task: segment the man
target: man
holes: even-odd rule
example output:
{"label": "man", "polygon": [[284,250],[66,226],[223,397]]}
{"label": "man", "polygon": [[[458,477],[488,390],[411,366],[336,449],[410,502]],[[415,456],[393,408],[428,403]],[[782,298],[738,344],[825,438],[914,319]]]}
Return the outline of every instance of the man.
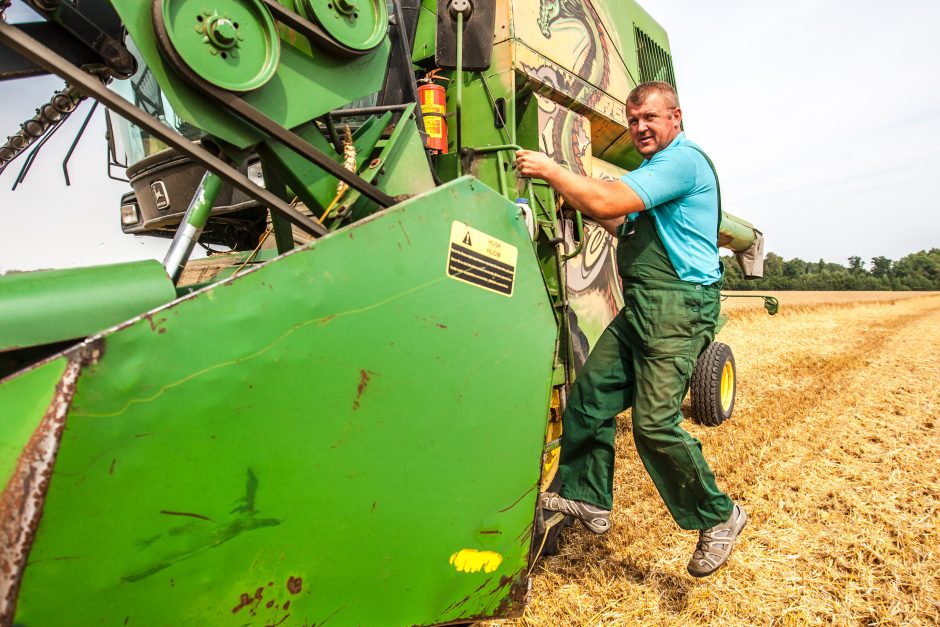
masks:
{"label": "man", "polygon": [[693,365],[712,339],[719,310],[720,265],[716,243],[719,215],[718,181],[709,160],[681,131],[682,114],[675,90],[668,83],[654,82],[638,85],[628,96],[626,108],[633,144],[645,159],[639,168],[616,181],[602,181],[572,173],[541,153],[523,150],[516,152],[519,174],[547,181],[568,203],[594,219],[618,238],[618,268],[623,282],[625,306],[600,337],[573,386],[563,420],[560,469],[561,491],[540,495],[543,509],[574,515],[596,534],[607,532],[613,499],[615,416],[632,406],[633,433],[637,451],[673,518],[681,528],[700,530],[698,543],[687,569],[695,577],[707,576],[724,564],[748,518],[744,510],[717,487],[713,474],[703,456],[700,443],[681,428],[681,402],[688,391]]}

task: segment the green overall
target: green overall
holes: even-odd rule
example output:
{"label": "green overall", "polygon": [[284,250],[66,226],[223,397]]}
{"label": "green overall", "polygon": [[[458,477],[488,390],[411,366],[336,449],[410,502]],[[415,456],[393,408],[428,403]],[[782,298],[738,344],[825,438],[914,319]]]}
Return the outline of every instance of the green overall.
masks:
{"label": "green overall", "polygon": [[616,416],[631,406],[635,446],[642,461],[676,523],[683,529],[708,529],[730,518],[734,502],[717,487],[713,474],[703,456],[700,442],[681,428],[681,403],[689,388],[692,369],[698,357],[713,339],[719,308],[719,285],[702,286],[680,280],[668,256],[649,211],[642,211],[634,222],[624,222],[618,248],[618,268],[623,281],[625,306],[600,337],[575,381],[564,416],[560,464],[561,496],[612,510]]}

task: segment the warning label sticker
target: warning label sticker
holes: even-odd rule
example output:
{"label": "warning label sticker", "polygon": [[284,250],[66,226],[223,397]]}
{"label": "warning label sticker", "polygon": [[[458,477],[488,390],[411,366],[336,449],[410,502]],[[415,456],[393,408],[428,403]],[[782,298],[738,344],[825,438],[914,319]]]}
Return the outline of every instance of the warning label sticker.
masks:
{"label": "warning label sticker", "polygon": [[452,225],[446,275],[461,281],[508,296],[513,295],[514,279],[518,255],[517,248],[507,243],[492,237],[461,222],[454,221]]}

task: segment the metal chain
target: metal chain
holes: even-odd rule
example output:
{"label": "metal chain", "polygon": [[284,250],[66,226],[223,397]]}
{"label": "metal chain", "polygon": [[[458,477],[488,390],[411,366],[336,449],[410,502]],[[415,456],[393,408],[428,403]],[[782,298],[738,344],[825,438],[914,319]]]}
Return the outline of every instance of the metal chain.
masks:
{"label": "metal chain", "polygon": [[6,143],[0,146],[0,171],[52,128],[64,121],[87,98],[72,86],[67,85],[65,89],[56,92],[49,101],[36,110],[36,115],[20,125],[20,130],[8,138]]}

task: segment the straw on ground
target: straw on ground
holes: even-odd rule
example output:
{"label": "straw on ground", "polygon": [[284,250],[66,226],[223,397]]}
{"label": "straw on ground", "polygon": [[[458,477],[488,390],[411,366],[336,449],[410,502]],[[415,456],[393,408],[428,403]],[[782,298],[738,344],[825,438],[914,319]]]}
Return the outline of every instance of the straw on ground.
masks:
{"label": "straw on ground", "polygon": [[701,582],[685,575],[685,565],[695,544],[696,534],[679,530],[670,519],[636,455],[630,435],[629,411],[620,419],[613,530],[600,538],[579,527],[566,531],[561,554],[545,559],[534,569],[531,599],[522,619],[500,623],[505,626],[580,625],[793,625],[812,624],[907,625],[940,624],[940,341],[940,295],[906,299],[786,306],[775,319],[751,309],[734,310],[719,339],[734,347],[740,386],[733,420],[715,429],[685,424],[700,439],[722,487],[747,508],[752,518],[726,568]]}

